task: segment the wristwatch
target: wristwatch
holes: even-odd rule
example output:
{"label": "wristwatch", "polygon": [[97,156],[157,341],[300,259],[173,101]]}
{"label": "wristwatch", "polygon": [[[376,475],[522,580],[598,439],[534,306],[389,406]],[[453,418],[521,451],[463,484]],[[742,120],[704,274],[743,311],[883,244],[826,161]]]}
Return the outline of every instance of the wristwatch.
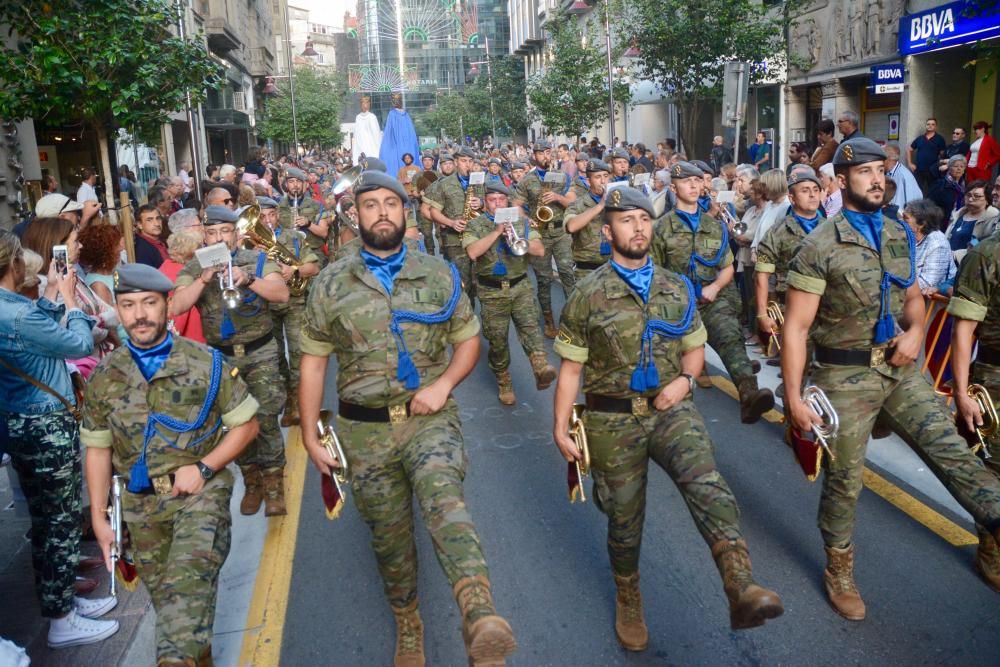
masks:
{"label": "wristwatch", "polygon": [[248,279],[245,286],[249,287],[255,282],[257,278],[255,274],[251,273],[250,275],[249,273]]}
{"label": "wristwatch", "polygon": [[695,385],[695,379],[693,375],[686,373],[681,373],[679,377],[683,377],[687,379],[689,383],[689,391],[692,395],[694,393]]}
{"label": "wristwatch", "polygon": [[198,468],[203,479],[207,481],[212,479],[216,473],[216,471],[201,461],[199,461],[195,464]]}

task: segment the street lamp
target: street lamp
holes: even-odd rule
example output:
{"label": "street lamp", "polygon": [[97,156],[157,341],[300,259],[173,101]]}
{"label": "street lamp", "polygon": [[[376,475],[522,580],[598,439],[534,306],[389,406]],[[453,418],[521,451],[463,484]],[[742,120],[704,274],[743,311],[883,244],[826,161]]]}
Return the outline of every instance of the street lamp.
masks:
{"label": "street lamp", "polygon": [[478,65],[485,64],[487,68],[488,80],[488,88],[490,100],[491,121],[492,131],[492,142],[498,142],[495,114],[491,61],[489,49],[489,38],[485,36],[486,56],[486,60],[482,61],[471,62],[467,76],[470,78],[478,77],[479,73]]}
{"label": "street lamp", "polygon": [[610,14],[609,10],[610,0],[604,0],[605,25],[606,35],[606,52],[608,76],[609,123],[609,140],[608,145],[613,148],[615,129],[615,113],[614,104],[613,81],[612,46],[610,23]]}
{"label": "street lamp", "polygon": [[306,41],[304,50],[301,54],[301,56],[306,57],[315,57],[319,56],[319,52],[314,49],[314,45],[312,41]]}

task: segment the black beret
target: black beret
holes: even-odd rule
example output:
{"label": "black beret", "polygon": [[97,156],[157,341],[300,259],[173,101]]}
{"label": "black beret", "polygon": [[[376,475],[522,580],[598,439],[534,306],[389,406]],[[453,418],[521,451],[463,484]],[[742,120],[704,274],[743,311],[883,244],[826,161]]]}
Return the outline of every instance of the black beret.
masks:
{"label": "black beret", "polygon": [[365,171],[377,171],[385,173],[387,172],[387,167],[385,163],[378,158],[370,157],[366,157],[361,160],[360,163]]}

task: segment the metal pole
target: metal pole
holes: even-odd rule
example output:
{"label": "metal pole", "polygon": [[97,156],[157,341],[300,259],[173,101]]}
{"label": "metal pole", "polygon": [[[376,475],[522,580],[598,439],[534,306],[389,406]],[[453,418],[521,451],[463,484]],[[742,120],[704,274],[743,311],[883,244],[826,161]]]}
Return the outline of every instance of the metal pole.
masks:
{"label": "metal pole", "polygon": [[496,124],[494,104],[494,96],[492,74],[490,53],[489,50],[489,40],[487,36],[485,39],[486,47],[486,62],[488,73],[488,79],[490,98],[491,119],[492,129],[492,140],[495,146],[498,142],[496,130]]}
{"label": "metal pole", "polygon": [[609,140],[608,144],[609,148],[614,148],[615,118],[615,112],[613,88],[612,42],[611,37],[609,5],[610,0],[605,0],[604,6],[605,14],[606,42],[606,51],[608,74],[608,86]]}
{"label": "metal pole", "polygon": [[[397,30],[397,42],[398,60],[400,71],[400,79],[404,81],[405,75],[405,61],[403,32],[402,11],[401,0],[395,0],[395,10]],[[405,110],[406,106],[405,92],[406,88],[403,84],[398,92],[401,97],[401,108]]]}
{"label": "metal pole", "polygon": [[[192,180],[192,188],[197,196],[199,193],[200,181],[204,172],[199,149],[198,132],[196,125],[197,116],[194,111],[189,90],[185,90],[185,109],[189,133],[189,139],[191,146],[192,175],[189,175]],[[178,11],[177,26],[179,39],[186,41],[186,5],[177,0],[176,6]],[[137,162],[135,170],[139,171],[139,166]],[[133,137],[133,145],[136,138]]]}
{"label": "metal pole", "polygon": [[292,57],[290,27],[288,11],[288,2],[282,2],[284,18],[286,53],[286,62],[288,73],[290,88],[290,97],[292,121],[293,133],[293,149],[296,161],[299,157],[298,150],[299,143],[297,128],[297,120],[295,100],[294,79],[294,70],[292,61]]}
{"label": "metal pole", "polygon": [[746,64],[740,63],[737,68],[738,75],[737,80],[737,98],[735,118],[735,131],[733,151],[733,161],[739,164],[740,160],[739,151],[739,144],[742,116],[743,101],[742,97],[743,79],[745,72]]}

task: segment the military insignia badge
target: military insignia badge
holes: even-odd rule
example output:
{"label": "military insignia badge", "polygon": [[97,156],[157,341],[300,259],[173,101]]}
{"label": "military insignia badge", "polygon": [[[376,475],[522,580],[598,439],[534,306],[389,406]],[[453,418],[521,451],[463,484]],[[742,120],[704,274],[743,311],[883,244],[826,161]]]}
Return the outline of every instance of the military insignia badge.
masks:
{"label": "military insignia badge", "polygon": [[682,172],[680,165],[675,165],[673,168],[673,176],[676,177],[680,176]]}
{"label": "military insignia badge", "polygon": [[854,158],[853,151],[853,147],[849,145],[843,147],[843,151],[842,153],[844,158],[849,162],[853,162]]}
{"label": "military insignia badge", "polygon": [[238,367],[233,367],[230,372],[231,378],[235,378],[239,375],[239,371],[240,372]]}
{"label": "military insignia badge", "polygon": [[617,189],[611,193],[609,201],[610,205],[615,207],[619,205],[621,200],[621,191]]}
{"label": "military insignia badge", "polygon": [[117,290],[119,286],[119,274],[117,270],[116,269],[113,273],[113,289]]}

